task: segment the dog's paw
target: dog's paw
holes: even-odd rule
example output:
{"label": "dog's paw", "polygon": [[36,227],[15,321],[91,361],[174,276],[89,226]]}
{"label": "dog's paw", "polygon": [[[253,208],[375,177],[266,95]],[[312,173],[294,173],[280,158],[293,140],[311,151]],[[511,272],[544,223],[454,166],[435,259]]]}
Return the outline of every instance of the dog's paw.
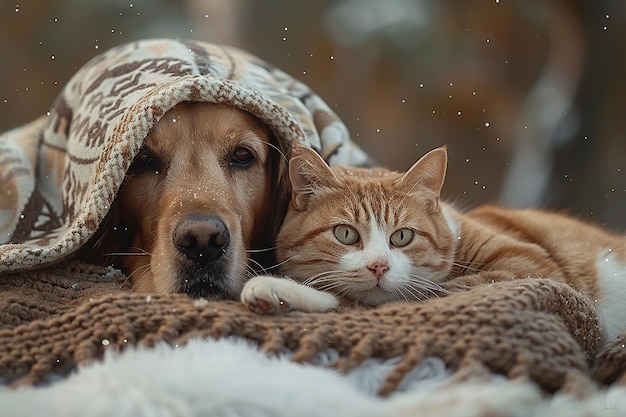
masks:
{"label": "dog's paw", "polygon": [[335,297],[331,294],[320,291],[298,283],[290,279],[265,276],[258,276],[251,279],[245,284],[241,294],[241,300],[248,309],[255,312],[269,314],[276,314],[285,313],[291,311],[314,312],[324,312],[337,308],[339,303]]}

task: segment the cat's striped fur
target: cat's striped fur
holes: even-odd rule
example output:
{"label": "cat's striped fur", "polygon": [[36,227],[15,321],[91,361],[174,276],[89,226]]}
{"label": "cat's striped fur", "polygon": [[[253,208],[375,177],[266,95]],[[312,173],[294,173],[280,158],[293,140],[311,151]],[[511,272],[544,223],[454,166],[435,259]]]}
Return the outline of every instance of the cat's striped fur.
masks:
{"label": "cat's striped fur", "polygon": [[[609,340],[626,329],[626,239],[567,216],[539,210],[517,210],[486,206],[464,213],[440,200],[447,162],[447,150],[443,147],[429,152],[404,174],[381,169],[329,168],[315,152],[306,148],[296,148],[290,166],[293,193],[291,205],[278,237],[277,251],[281,273],[295,281],[265,277],[254,278],[246,285],[242,298],[250,307],[265,311],[289,310],[324,311],[339,306],[338,300],[349,300],[372,306],[396,300],[420,300],[477,285],[506,280],[545,277],[561,281],[586,294],[596,302],[604,339]],[[312,291],[301,283],[322,291]]]}

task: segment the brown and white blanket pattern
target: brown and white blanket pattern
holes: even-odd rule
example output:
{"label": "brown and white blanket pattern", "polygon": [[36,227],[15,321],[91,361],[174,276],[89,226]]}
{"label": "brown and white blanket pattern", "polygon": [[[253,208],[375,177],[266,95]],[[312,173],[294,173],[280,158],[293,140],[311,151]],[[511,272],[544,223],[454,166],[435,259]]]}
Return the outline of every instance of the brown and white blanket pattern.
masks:
{"label": "brown and white blanket pattern", "polygon": [[344,370],[356,367],[369,358],[401,358],[381,389],[381,395],[393,392],[404,375],[425,357],[440,357],[455,374],[456,383],[497,374],[531,383],[548,393],[560,390],[580,397],[626,381],[626,337],[619,338],[599,353],[599,331],[593,302],[567,286],[547,280],[527,280],[496,284],[422,303],[394,303],[374,309],[322,314],[291,314],[275,317],[255,315],[236,302],[193,300],[184,295],[148,296],[127,291],[126,278],[117,270],[66,260],[94,233],[108,209],[143,138],[166,111],[181,101],[210,101],[230,104],[252,113],[268,124],[283,142],[301,141],[317,149],[330,164],[365,165],[369,158],[351,142],[346,127],[319,97],[297,80],[253,56],[239,50],[192,41],[152,40],[123,45],[95,58],[75,74],[51,108],[49,114],[0,136],[0,382],[15,386],[36,385],[73,370],[76,366],[101,359],[106,349],[125,349],[130,346],[151,346],[159,342],[181,344],[192,338],[238,336],[258,343],[260,349],[270,352],[292,351],[296,361],[309,361],[318,353],[333,347],[341,356],[334,366]]}
{"label": "brown and white blanket pattern", "polygon": [[0,136],[0,245],[0,272],[15,271],[60,260],[67,257],[84,243],[95,231],[107,212],[131,162],[149,131],[166,111],[182,101],[217,102],[235,106],[256,115],[271,128],[282,142],[300,141],[308,144],[320,152],[331,164],[360,165],[367,163],[367,156],[351,142],[346,127],[321,99],[302,83],[259,59],[240,50],[187,40],[149,40],[121,46],[96,57],[79,70],[59,95],[48,114],[31,123]]}

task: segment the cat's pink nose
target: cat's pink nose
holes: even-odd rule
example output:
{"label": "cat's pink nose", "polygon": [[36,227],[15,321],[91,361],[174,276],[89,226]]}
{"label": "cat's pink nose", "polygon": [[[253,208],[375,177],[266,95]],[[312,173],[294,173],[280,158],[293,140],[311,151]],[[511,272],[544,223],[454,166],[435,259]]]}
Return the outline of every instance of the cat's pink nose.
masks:
{"label": "cat's pink nose", "polygon": [[373,272],[378,280],[380,280],[385,273],[385,272],[389,270],[389,267],[387,263],[381,262],[376,262],[378,263],[373,263],[367,266],[369,270]]}

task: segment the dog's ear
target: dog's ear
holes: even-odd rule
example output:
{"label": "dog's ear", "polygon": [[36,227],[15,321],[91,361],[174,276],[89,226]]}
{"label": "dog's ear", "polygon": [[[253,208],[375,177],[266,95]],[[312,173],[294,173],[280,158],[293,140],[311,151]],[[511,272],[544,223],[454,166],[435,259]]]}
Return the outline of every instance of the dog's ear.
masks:
{"label": "dog's ear", "polygon": [[335,175],[326,163],[318,153],[312,149],[301,145],[294,145],[289,165],[289,177],[292,188],[292,204],[296,210],[301,211],[306,210],[310,199],[317,189],[327,187],[331,187],[338,182]]}
{"label": "dog's ear", "polygon": [[281,140],[270,130],[269,135],[270,143],[267,167],[267,171],[269,178],[268,184],[266,206],[263,213],[259,213],[259,218],[255,220],[254,243],[255,247],[263,250],[251,253],[252,263],[266,268],[276,264],[275,251],[269,249],[275,247],[276,237],[286,214],[291,194],[291,187],[288,172],[292,148],[291,144]]}
{"label": "dog's ear", "polygon": [[89,263],[100,265],[107,265],[112,264],[119,265],[119,258],[116,254],[128,251],[132,240],[132,231],[125,227],[121,227],[119,205],[116,198],[111,205],[107,214],[92,237],[80,248],[76,252],[73,256],[73,258]]}

